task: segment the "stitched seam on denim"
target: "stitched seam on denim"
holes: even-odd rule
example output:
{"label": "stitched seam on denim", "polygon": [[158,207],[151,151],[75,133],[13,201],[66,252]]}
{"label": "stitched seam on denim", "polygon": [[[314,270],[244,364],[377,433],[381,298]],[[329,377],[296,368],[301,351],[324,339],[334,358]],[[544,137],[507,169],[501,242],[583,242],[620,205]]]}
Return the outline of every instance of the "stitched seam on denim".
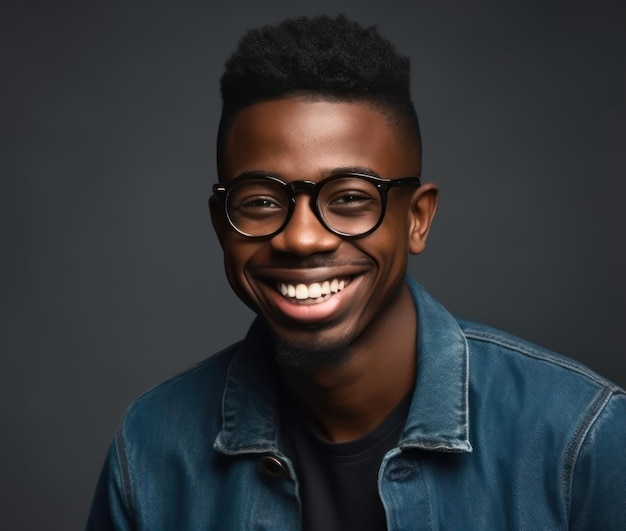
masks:
{"label": "stitched seam on denim", "polygon": [[401,450],[412,449],[417,449],[429,451],[436,451],[446,453],[466,453],[472,451],[471,444],[469,449],[462,445],[451,445],[447,446],[439,443],[434,443],[420,439],[411,439],[411,441],[402,443],[399,447]]}
{"label": "stitched seam on denim", "polygon": [[425,489],[427,502],[428,512],[428,527],[433,530],[433,522],[434,520],[432,512],[433,508],[432,506],[430,490],[428,482],[427,483],[426,478],[422,472],[422,468],[423,467],[419,466],[417,472],[422,479],[423,484]]}
{"label": "stitched seam on denim", "polygon": [[240,447],[234,450],[227,448],[220,447],[216,449],[225,455],[232,456],[236,456],[250,454],[276,454],[275,448],[266,446],[247,446],[245,447]]}
{"label": "stitched seam on denim", "polygon": [[228,369],[226,373],[224,389],[222,393],[222,402],[221,406],[222,416],[222,428],[218,437],[222,433],[226,431],[226,397],[231,376],[231,372],[235,361],[235,356],[233,356],[229,362]]}
{"label": "stitched seam on denim", "polygon": [[122,490],[127,511],[134,526],[137,525],[132,489],[128,458],[127,457],[126,446],[123,437],[122,428],[119,428],[115,436],[115,446],[118,457],[120,475],[123,489]]}
{"label": "stitched seam on denim", "polygon": [[566,458],[564,466],[564,475],[563,479],[564,499],[568,522],[571,512],[571,502],[575,467],[582,447],[586,438],[592,427],[614,394],[610,389],[603,388],[598,394],[589,407],[587,413],[577,428],[566,453]]}
{"label": "stitched seam on denim", "polygon": [[[384,479],[386,469],[391,466],[392,461],[402,455],[402,452],[398,447],[387,452],[380,466],[377,480],[379,497],[383,506],[388,527],[390,514],[394,516],[394,521],[391,522],[393,527],[402,527],[394,525],[399,523],[396,514],[391,512],[382,491],[382,486]],[[426,477],[423,472],[423,467],[417,458],[413,463],[404,467],[416,473],[424,488],[426,505],[428,510],[426,528],[433,529],[433,524],[434,520],[432,512],[432,507],[430,489]]]}
{"label": "stitched seam on denim", "polygon": [[385,515],[385,519],[389,528],[390,509],[387,503],[386,497],[383,495],[382,488],[382,484],[384,480],[384,471],[388,465],[388,462],[395,456],[400,454],[400,449],[392,449],[384,456],[378,471],[377,482],[377,489],[379,497],[383,506],[384,511]]}
{"label": "stitched seam on denim", "polygon": [[527,356],[568,369],[584,376],[603,387],[609,388],[613,393],[625,392],[615,384],[598,376],[592,372],[577,364],[557,357],[528,345],[521,345],[507,338],[497,335],[469,329],[462,330],[465,336],[474,340],[492,343]]}
{"label": "stitched seam on denim", "polygon": [[463,337],[465,349],[465,361],[463,369],[464,371],[464,394],[463,398],[464,404],[463,416],[465,440],[469,448],[469,451],[472,451],[470,436],[469,401],[469,376],[470,372],[469,367],[469,347],[467,338],[463,333]]}
{"label": "stitched seam on denim", "polygon": [[428,510],[428,514],[426,515],[428,519],[427,524],[427,529],[433,529],[433,520],[432,509],[431,496],[430,492],[429,485],[422,471],[422,466],[418,463],[416,463],[417,466],[415,467],[417,476],[420,478],[424,488],[426,501],[426,506]]}

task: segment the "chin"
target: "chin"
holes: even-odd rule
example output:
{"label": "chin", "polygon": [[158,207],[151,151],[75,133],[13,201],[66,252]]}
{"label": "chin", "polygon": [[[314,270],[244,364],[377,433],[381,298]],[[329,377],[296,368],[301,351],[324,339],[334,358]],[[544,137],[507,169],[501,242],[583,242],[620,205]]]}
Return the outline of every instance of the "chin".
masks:
{"label": "chin", "polygon": [[287,367],[303,369],[329,368],[341,366],[349,359],[349,349],[346,341],[321,341],[317,338],[312,341],[307,341],[287,339],[274,334],[273,340],[274,346],[274,355],[278,364]]}

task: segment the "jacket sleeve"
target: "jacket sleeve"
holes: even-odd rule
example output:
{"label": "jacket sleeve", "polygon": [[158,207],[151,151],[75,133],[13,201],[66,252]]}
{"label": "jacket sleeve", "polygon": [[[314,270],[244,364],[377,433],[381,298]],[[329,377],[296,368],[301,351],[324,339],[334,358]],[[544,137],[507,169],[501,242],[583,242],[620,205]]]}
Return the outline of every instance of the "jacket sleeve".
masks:
{"label": "jacket sleeve", "polygon": [[576,530],[591,529],[614,530],[626,530],[626,395],[622,393],[612,395],[584,436],[574,469],[570,510],[570,529]]}
{"label": "jacket sleeve", "polygon": [[86,527],[86,531],[129,531],[135,529],[131,519],[129,485],[124,480],[125,475],[118,453],[115,440],[111,446],[97,485]]}

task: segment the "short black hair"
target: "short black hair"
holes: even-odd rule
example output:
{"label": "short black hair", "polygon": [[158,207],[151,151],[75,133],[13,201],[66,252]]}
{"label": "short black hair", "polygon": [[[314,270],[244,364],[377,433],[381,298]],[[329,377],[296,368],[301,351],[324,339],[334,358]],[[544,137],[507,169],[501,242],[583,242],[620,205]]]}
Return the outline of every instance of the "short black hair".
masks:
{"label": "short black hair", "polygon": [[221,91],[223,104],[217,142],[217,155],[218,173],[221,169],[221,158],[227,133],[237,112],[257,102],[299,95],[333,101],[365,102],[384,112],[390,121],[403,127],[413,136],[420,151],[421,144],[418,120],[410,95],[410,62],[408,57],[398,54],[392,43],[380,35],[376,27],[364,27],[342,15],[335,17],[321,15],[313,18],[301,17],[287,19],[276,25],[251,30],[242,37],[236,50],[227,61],[221,80]]}

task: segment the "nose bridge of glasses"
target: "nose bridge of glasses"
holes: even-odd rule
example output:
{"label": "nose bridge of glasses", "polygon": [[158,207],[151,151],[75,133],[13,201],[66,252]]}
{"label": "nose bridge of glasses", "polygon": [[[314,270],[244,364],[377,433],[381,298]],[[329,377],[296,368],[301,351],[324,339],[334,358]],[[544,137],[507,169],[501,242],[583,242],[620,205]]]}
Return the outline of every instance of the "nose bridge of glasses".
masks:
{"label": "nose bridge of glasses", "polygon": [[291,191],[294,196],[299,193],[304,193],[308,194],[313,198],[317,193],[318,188],[316,183],[311,181],[293,181],[287,184]]}
{"label": "nose bridge of glasses", "polygon": [[[320,218],[320,214],[318,210],[317,199],[319,192],[319,185],[312,181],[293,181],[286,184],[291,193],[292,208],[295,208],[296,200],[296,196],[299,194],[305,194],[309,196],[309,207],[318,219]],[[293,210],[290,215],[293,215]]]}
{"label": "nose bridge of glasses", "polygon": [[[286,184],[292,195],[292,208],[287,221],[288,224],[292,224],[291,219],[296,213],[298,209],[296,205],[296,196],[299,194],[305,194],[309,196],[308,207],[317,220],[326,228],[324,221],[321,217],[317,203],[317,199],[319,192],[319,185],[312,181],[292,181]],[[299,207],[302,208],[303,204]]]}

